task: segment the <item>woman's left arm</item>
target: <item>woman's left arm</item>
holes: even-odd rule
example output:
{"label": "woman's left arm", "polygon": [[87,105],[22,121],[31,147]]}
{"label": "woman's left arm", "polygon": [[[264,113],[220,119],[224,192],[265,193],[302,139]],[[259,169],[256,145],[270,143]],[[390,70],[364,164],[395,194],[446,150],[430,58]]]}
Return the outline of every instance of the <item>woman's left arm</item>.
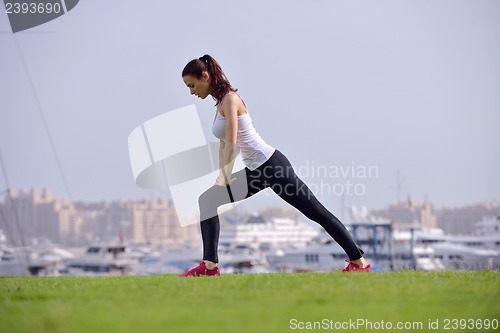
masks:
{"label": "woman's left arm", "polygon": [[237,153],[237,142],[236,144],[238,125],[238,98],[233,94],[231,94],[226,96],[224,100],[223,110],[225,115],[226,120],[225,135],[225,143],[223,151],[223,167],[224,165],[223,173],[226,184],[230,184],[232,181],[231,177],[234,164]]}

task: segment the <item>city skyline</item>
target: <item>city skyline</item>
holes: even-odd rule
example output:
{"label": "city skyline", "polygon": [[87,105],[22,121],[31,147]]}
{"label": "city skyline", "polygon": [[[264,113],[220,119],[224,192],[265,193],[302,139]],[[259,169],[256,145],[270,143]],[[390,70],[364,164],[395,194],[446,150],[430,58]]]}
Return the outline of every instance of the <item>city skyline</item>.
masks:
{"label": "city skyline", "polygon": [[[4,188],[0,193],[0,202],[5,202],[9,189],[11,193],[17,195],[21,193],[28,194],[34,190],[40,193],[47,191],[49,192],[51,197],[57,200],[67,200],[74,203],[80,202],[89,204],[94,203],[106,203],[120,201],[162,200],[173,201],[167,196],[162,196],[148,195],[148,192],[156,192],[154,191],[144,190],[145,194],[143,197],[131,198],[122,197],[98,199],[94,200],[78,199],[71,199],[63,195],[59,196],[49,187],[30,187],[28,188]],[[431,200],[427,198],[418,198],[412,197],[410,193],[405,193],[404,195],[400,195],[399,201],[396,194],[394,194],[394,200],[386,203],[382,206],[351,205],[357,207],[365,207],[369,209],[377,209],[396,204],[409,202],[422,203],[428,202],[434,205],[438,208],[458,208],[472,205],[488,203],[499,203],[500,199],[494,199],[496,198],[469,202],[462,205],[450,206],[445,205],[441,206],[437,205]],[[279,206],[293,208],[292,206],[282,205],[282,201],[278,198],[277,205],[268,204],[260,206],[256,203],[255,208],[259,209],[276,208]],[[273,192],[271,191],[262,194],[262,197],[266,197],[266,200],[275,196]],[[246,207],[245,203],[250,202],[251,198],[243,200],[242,204],[234,207]],[[254,205],[249,205],[250,209],[254,207]]]}
{"label": "city skyline", "polygon": [[[391,1],[347,3],[340,1],[306,3],[295,1],[238,3],[222,2],[220,8],[208,8],[199,2],[169,4],[161,1],[150,1],[147,6],[119,1],[83,2],[62,17],[24,32],[12,34],[6,14],[0,15],[0,41],[3,51],[0,55],[0,150],[12,189],[50,187],[55,197],[92,202],[107,200],[170,197],[168,191],[146,191],[134,185],[127,148],[127,137],[134,128],[155,116],[186,105],[196,104],[207,141],[214,141],[210,128],[214,113],[213,100],[200,101],[190,96],[180,76],[181,69],[190,59],[209,53],[217,59],[248,105],[257,130],[266,141],[286,154],[296,169],[320,168],[377,167],[377,173],[367,177],[341,173],[336,177],[304,176],[304,182],[318,190],[318,199],[335,214],[348,205],[382,207],[399,200],[431,201],[438,207],[457,207],[500,198],[500,155],[496,154],[500,140],[500,102],[498,95],[500,80],[500,3],[486,0],[476,4],[462,1],[436,1],[429,5],[415,0],[402,3]],[[226,38],[210,38],[181,13],[202,17],[227,16],[226,22],[215,20],[208,26],[215,31],[224,31]],[[274,195],[263,193],[242,204],[249,209],[287,205]],[[354,195],[339,195],[339,188],[350,189]],[[0,191],[7,189],[3,175],[0,179]]]}
{"label": "city skyline", "polygon": [[[11,192],[9,197],[0,202],[0,229],[7,240],[13,244],[23,245],[48,241],[68,246],[79,246],[96,242],[128,242],[136,244],[144,243],[173,246],[191,244],[200,240],[200,228],[196,223],[182,226],[173,203],[164,199],[150,199],[88,203],[54,198],[48,189],[32,189],[28,191]],[[403,202],[392,204],[377,210],[367,210],[363,208],[352,208],[347,225],[363,223],[389,223],[397,230],[408,230],[413,227],[438,228],[450,234],[461,235],[474,234],[478,222],[488,219],[500,219],[500,202],[496,201],[455,208],[436,208],[429,202]],[[246,211],[238,207],[221,215],[221,229],[227,228],[236,220],[241,224],[252,225],[252,222],[244,223],[255,218],[270,220],[284,218],[295,223],[304,223],[316,230],[321,231],[321,226],[307,219],[295,210],[284,206],[267,208],[259,211]]]}

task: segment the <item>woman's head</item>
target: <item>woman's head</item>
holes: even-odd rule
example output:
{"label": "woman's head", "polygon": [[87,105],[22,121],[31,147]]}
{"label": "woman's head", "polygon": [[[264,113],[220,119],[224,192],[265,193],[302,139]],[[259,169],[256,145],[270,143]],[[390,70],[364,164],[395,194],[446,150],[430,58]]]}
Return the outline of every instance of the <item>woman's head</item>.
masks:
{"label": "woman's head", "polygon": [[222,99],[228,92],[237,90],[232,87],[217,61],[209,55],[207,54],[199,58],[191,60],[185,67],[182,72],[182,77],[191,94],[197,95],[199,98],[203,99],[210,95],[216,100],[216,105],[220,103]]}

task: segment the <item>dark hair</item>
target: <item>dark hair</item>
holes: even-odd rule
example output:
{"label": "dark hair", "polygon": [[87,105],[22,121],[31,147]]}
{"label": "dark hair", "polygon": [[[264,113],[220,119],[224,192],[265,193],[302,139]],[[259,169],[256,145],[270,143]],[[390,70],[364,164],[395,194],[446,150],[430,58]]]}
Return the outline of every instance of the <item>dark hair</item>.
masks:
{"label": "dark hair", "polygon": [[218,105],[226,94],[232,91],[234,92],[238,90],[233,88],[222,70],[220,66],[214,58],[207,54],[197,59],[191,60],[184,68],[182,72],[182,76],[190,75],[197,79],[201,79],[203,71],[207,71],[210,76],[209,86],[211,90],[210,93]]}

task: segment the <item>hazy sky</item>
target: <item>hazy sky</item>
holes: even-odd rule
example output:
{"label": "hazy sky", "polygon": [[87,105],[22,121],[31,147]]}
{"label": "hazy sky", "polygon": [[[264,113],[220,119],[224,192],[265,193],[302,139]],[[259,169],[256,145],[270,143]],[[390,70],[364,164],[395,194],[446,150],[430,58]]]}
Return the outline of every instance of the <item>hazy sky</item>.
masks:
{"label": "hazy sky", "polygon": [[[170,110],[196,103],[208,139],[215,140],[210,131],[214,114],[213,99],[202,101],[190,95],[180,76],[182,68],[189,60],[207,53],[216,58],[247,104],[257,130],[266,141],[286,154],[296,168],[310,172],[303,180],[317,188],[320,200],[329,208],[338,211],[340,203],[339,191],[355,185],[345,197],[345,203],[377,208],[396,201],[397,195],[395,188],[398,170],[404,182],[400,197],[422,201],[427,198],[438,206],[456,206],[500,198],[500,1],[288,1],[120,1],[81,1],[72,11],[55,20],[13,36],[5,13],[0,14],[0,147],[12,188],[49,187],[57,198],[68,198],[37,105],[38,99],[57,150],[73,200],[89,201],[169,196],[169,192],[144,190],[135,185],[129,161],[127,139],[130,132],[144,121]],[[318,177],[310,174],[321,167],[330,171],[356,167],[355,175]],[[251,200],[248,205],[280,204],[279,199],[264,195]],[[27,65],[28,77],[21,60],[21,52]],[[371,166],[372,174],[358,173]],[[2,176],[0,189],[7,188]],[[35,93],[30,89],[30,76]]]}

